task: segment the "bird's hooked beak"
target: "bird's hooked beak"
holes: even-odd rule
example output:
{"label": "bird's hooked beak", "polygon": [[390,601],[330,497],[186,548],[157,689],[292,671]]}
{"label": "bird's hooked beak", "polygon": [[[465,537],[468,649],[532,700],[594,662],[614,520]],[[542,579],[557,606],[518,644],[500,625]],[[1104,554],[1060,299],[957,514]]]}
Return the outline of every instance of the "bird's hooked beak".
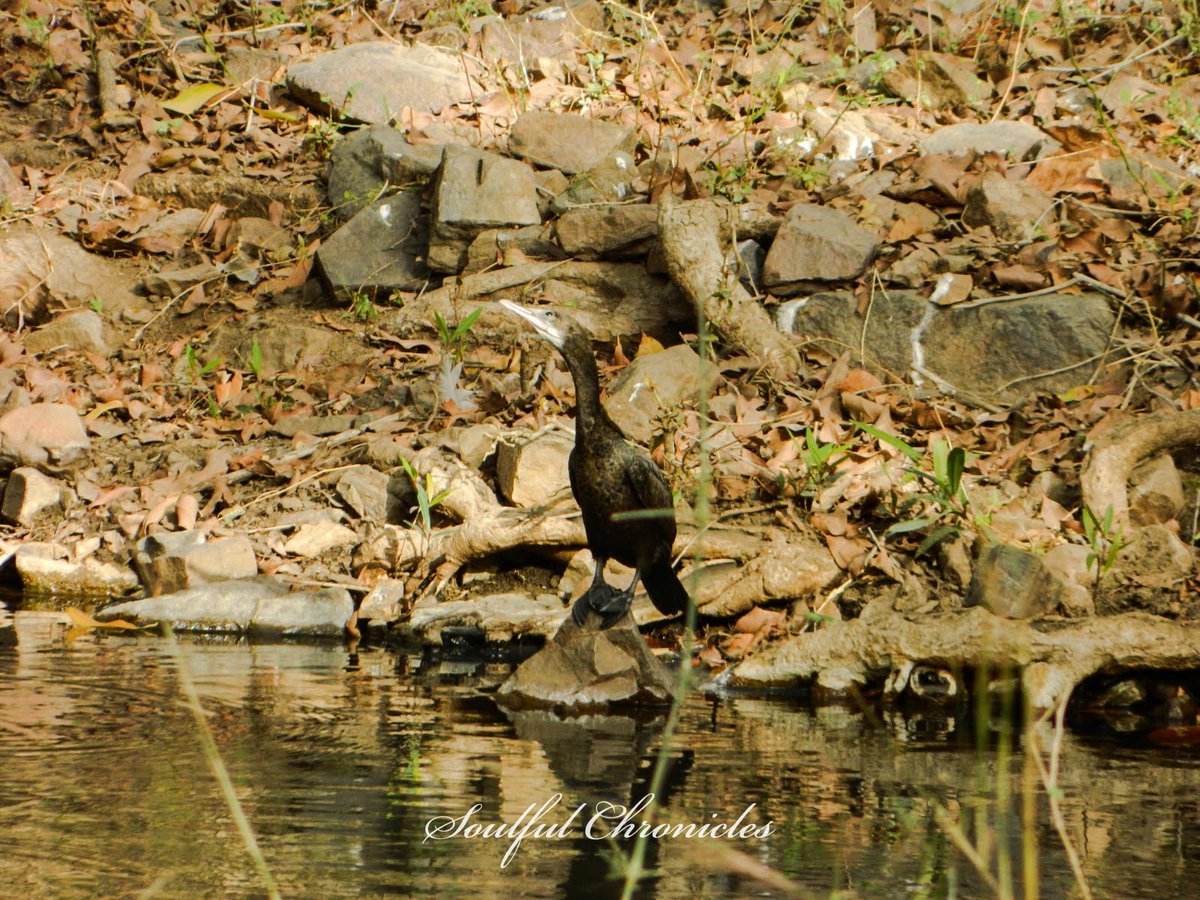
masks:
{"label": "bird's hooked beak", "polygon": [[502,306],[527,322],[536,330],[539,335],[561,351],[566,343],[567,331],[558,315],[551,310],[527,308],[507,300],[499,300]]}

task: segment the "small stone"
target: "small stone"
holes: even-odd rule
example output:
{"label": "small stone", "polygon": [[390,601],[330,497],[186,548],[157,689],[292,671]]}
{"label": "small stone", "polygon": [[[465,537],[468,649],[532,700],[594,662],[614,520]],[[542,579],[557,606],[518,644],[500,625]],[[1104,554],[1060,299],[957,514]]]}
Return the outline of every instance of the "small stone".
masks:
{"label": "small stone", "polygon": [[872,233],[857,225],[847,214],[831,208],[809,204],[798,204],[792,207],[778,231],[764,262],[763,284],[773,292],[786,294],[801,289],[805,283],[851,280],[861,275],[874,257],[877,249],[877,241]]}
{"label": "small stone", "polygon": [[281,261],[289,256],[293,247],[293,241],[289,232],[267,219],[249,216],[237,219],[229,230],[225,240],[225,248],[237,248],[237,252],[252,259],[260,261]]}
{"label": "small stone", "polygon": [[1029,551],[1003,544],[993,544],[984,550],[977,562],[963,606],[982,606],[999,616],[1016,619],[1034,618],[1052,611],[1059,603],[1061,592],[1058,582],[1046,569],[1041,559]]}
{"label": "small stone", "polygon": [[61,512],[71,491],[64,484],[43,474],[36,469],[28,467],[19,467],[11,473],[4,491],[2,513],[6,520],[24,526],[30,526],[40,515]]}
{"label": "small stone", "polygon": [[19,552],[16,556],[16,567],[26,593],[31,595],[79,597],[89,599],[117,597],[135,591],[139,585],[136,575],[126,568],[88,558],[81,562],[72,562]]}
{"label": "small stone", "polygon": [[609,387],[604,406],[611,419],[625,435],[636,442],[647,444],[653,436],[654,420],[660,409],[697,403],[700,395],[703,367],[699,356],[685,343],[654,353],[640,355],[622,371]]}
{"label": "small stone", "polygon": [[382,625],[398,619],[403,615],[405,590],[403,581],[398,579],[384,578],[365,596],[358,610],[359,622],[365,621],[375,625]]}
{"label": "small stone", "polygon": [[255,577],[258,573],[257,561],[250,538],[245,535],[236,535],[207,542],[201,532],[180,532],[167,540],[167,533],[149,536],[138,544],[135,558],[143,581],[151,597],[168,594],[206,584]]}
{"label": "small stone", "polygon": [[633,128],[573,114],[534,110],[521,115],[513,125],[508,146],[509,154],[515,157],[524,157],[541,166],[559,170],[569,175],[587,171],[598,165],[611,153],[619,150],[632,154],[636,141]]}
{"label": "small stone", "polygon": [[968,192],[962,214],[963,223],[973,228],[988,225],[1001,239],[1025,243],[1057,234],[1057,221],[1054,216],[1055,199],[1028,181],[1008,179],[996,172],[987,172]]}
{"label": "small stone", "polygon": [[291,555],[307,558],[313,558],[326,552],[351,546],[358,541],[357,533],[344,525],[328,522],[326,523],[313,523],[302,525],[297,531],[284,545],[285,551]]}
{"label": "small stone", "polygon": [[567,210],[556,222],[556,233],[560,244],[566,253],[581,259],[594,259],[624,250],[644,253],[647,248],[644,243],[658,235],[658,205],[640,204],[610,204],[608,205],[583,207]]}
{"label": "small stone", "polygon": [[1094,573],[1088,566],[1089,548],[1076,544],[1060,544],[1047,552],[1042,559],[1043,565],[1061,586],[1060,605],[1063,613],[1070,617],[1087,617],[1095,614],[1095,602],[1092,591],[1095,585]]}
{"label": "small stone", "polygon": [[963,122],[942,127],[920,142],[920,149],[923,155],[947,154],[952,155],[1003,153],[1011,160],[1040,159],[1053,154],[1061,147],[1060,143],[1031,124],[1017,121],[1000,121],[985,123]]}
{"label": "small stone", "polygon": [[379,524],[383,524],[393,520],[389,515],[389,476],[370,466],[358,465],[346,470],[339,479],[335,488],[338,497],[360,518]]}
{"label": "small stone", "polygon": [[54,403],[37,403],[14,409],[0,417],[0,457],[12,460],[18,465],[40,466],[51,465],[68,465],[90,448],[90,442],[78,412],[70,405]]}
{"label": "small stone", "polygon": [[224,273],[212,263],[203,262],[185,269],[164,271],[149,274],[143,277],[142,284],[150,295],[173,297],[179,296],[199,284],[204,284],[224,280]]}
{"label": "small stone", "polygon": [[601,204],[626,202],[635,196],[634,181],[639,175],[631,155],[623,151],[614,151],[595,167],[572,178],[567,189],[553,199],[551,209],[559,215],[574,207]]}
{"label": "small stone", "polygon": [[1182,479],[1170,454],[1161,454],[1136,466],[1130,474],[1129,508],[1130,522],[1136,526],[1164,523],[1176,518],[1185,503]]}
{"label": "small stone", "polygon": [[380,291],[416,291],[426,285],[430,276],[424,257],[428,243],[428,232],[421,206],[420,191],[407,191],[377,200],[360,211],[321,245],[316,254],[316,271],[330,292],[341,294],[364,290],[374,293]]}
{"label": "small stone", "polygon": [[931,52],[913,53],[897,67],[883,74],[881,82],[888,91],[914,105],[933,111],[949,108],[968,108],[982,110],[992,95],[991,85],[976,76],[973,65],[963,59],[947,54]]}
{"label": "small stone", "polygon": [[89,351],[104,356],[110,354],[110,349],[103,336],[103,323],[99,315],[91,310],[75,310],[60,315],[24,338],[24,347],[27,352],[37,354],[60,348]]}
{"label": "small stone", "polygon": [[549,431],[523,442],[503,441],[498,445],[497,466],[497,481],[503,495],[516,506],[524,508],[538,508],[570,495],[570,485],[567,462],[575,441],[569,436],[557,431]]}

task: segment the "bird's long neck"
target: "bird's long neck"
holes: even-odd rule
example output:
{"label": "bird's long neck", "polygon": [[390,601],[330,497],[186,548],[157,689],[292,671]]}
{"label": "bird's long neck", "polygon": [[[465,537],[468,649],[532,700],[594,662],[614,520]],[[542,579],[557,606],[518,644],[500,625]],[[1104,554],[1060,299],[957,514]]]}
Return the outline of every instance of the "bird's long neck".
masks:
{"label": "bird's long neck", "polygon": [[576,426],[577,440],[614,428],[600,401],[600,390],[598,370],[590,343],[585,337],[573,335],[562,350],[562,354],[572,374],[576,396]]}

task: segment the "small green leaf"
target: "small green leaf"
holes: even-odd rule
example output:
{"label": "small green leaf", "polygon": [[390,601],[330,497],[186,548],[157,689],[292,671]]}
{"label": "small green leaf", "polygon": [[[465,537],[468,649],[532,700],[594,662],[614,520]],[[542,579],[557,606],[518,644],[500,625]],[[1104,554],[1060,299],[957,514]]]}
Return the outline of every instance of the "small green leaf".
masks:
{"label": "small green leaf", "polygon": [[162,101],[161,106],[168,111],[177,113],[181,115],[190,115],[204,106],[215,97],[225,92],[233,92],[227,86],[208,83],[203,83],[190,86],[169,100]]}
{"label": "small green leaf", "polygon": [[885,535],[890,535],[901,534],[924,529],[935,523],[935,519],[924,517],[919,517],[892,525],[886,530]]}
{"label": "small green leaf", "polygon": [[915,462],[919,461],[923,455],[921,451],[915,448],[900,438],[866,423],[854,421],[855,426],[878,440],[891,446]]}

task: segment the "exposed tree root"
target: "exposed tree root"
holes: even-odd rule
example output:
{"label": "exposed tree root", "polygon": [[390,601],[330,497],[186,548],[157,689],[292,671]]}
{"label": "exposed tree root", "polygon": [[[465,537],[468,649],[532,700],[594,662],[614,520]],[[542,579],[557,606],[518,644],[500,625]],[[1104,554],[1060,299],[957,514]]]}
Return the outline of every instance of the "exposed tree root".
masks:
{"label": "exposed tree root", "polygon": [[725,674],[722,680],[734,686],[781,687],[811,682],[835,692],[882,683],[890,696],[902,693],[915,666],[978,670],[983,665],[1019,669],[1025,694],[1034,710],[1050,710],[1082,680],[1094,674],[1150,669],[1184,670],[1200,667],[1200,625],[1182,624],[1139,613],[1054,623],[1041,630],[1026,622],[1000,618],[980,608],[910,620],[892,610],[883,598],[870,604],[858,619],[830,624],[815,632],[796,635],[771,645]]}
{"label": "exposed tree root", "polygon": [[763,361],[764,368],[773,378],[786,381],[801,369],[798,350],[776,327],[763,307],[741,285],[737,276],[737,257],[732,244],[737,225],[736,206],[723,207],[711,201],[704,200],[662,205],[659,215],[660,240],[671,277],[730,345]]}
{"label": "exposed tree root", "polygon": [[1172,449],[1186,447],[1194,450],[1200,443],[1200,408],[1179,412],[1164,412],[1139,417],[1104,430],[1094,437],[1094,444],[1085,461],[1080,478],[1084,503],[1098,517],[1103,517],[1110,506],[1113,512],[1113,525],[1128,528],[1129,507],[1126,486],[1131,470],[1143,460]]}

